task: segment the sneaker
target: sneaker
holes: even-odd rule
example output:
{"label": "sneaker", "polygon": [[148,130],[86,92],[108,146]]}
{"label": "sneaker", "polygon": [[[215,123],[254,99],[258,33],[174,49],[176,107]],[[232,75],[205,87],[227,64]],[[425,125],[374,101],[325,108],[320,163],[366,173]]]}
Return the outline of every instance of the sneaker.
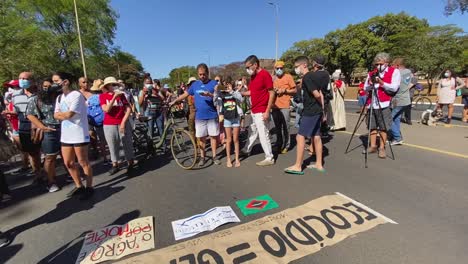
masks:
{"label": "sneaker", "polygon": [[217,165],[221,165],[221,162],[219,158],[214,158],[214,164]]}
{"label": "sneaker", "polygon": [[120,169],[116,166],[112,166],[108,173],[109,175],[113,175],[117,173],[119,170]]}
{"label": "sneaker", "polygon": [[0,248],[7,246],[10,242],[10,240],[3,234],[5,233],[1,233],[0,231]]}
{"label": "sneaker", "polygon": [[262,161],[256,163],[257,166],[267,166],[274,165],[275,163],[273,159],[266,159]]}
{"label": "sneaker", "polygon": [[205,164],[205,157],[201,157],[199,163],[198,162],[198,167],[203,167]]}
{"label": "sneaker", "polygon": [[378,151],[378,157],[382,159],[386,159],[386,153],[385,148],[379,148]]}
{"label": "sneaker", "polygon": [[390,143],[390,145],[394,146],[395,145],[402,145],[403,144],[403,140],[392,140]]}
{"label": "sneaker", "polygon": [[74,189],[67,194],[67,197],[71,197],[75,196],[80,195],[83,193],[84,193],[85,189],[84,187],[74,187]]}
{"label": "sneaker", "polygon": [[87,187],[81,195],[79,199],[80,200],[87,200],[93,196],[94,192],[94,188],[90,187]]}
{"label": "sneaker", "polygon": [[56,192],[60,190],[60,188],[54,183],[50,185],[47,187],[47,188],[50,194],[51,193]]}
{"label": "sneaker", "polygon": [[283,150],[282,148],[281,154],[286,154],[288,152],[288,148],[284,148]]}

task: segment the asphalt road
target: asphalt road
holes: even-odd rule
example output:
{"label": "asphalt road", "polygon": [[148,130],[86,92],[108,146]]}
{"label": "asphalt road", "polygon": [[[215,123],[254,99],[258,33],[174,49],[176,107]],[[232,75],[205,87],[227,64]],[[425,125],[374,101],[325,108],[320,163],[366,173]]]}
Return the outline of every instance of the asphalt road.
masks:
{"label": "asphalt road", "polygon": [[[262,168],[256,167],[254,163],[264,158],[259,144],[254,150],[254,155],[243,161],[241,168],[226,169],[224,158],[222,166],[210,165],[206,168],[188,171],[180,169],[169,156],[160,156],[143,165],[138,176],[130,179],[122,172],[114,176],[109,176],[104,172],[106,168],[96,164],[96,192],[93,201],[83,202],[73,199],[66,199],[65,194],[73,187],[69,185],[59,192],[50,194],[27,184],[30,179],[25,176],[9,176],[8,181],[16,183],[13,193],[14,199],[0,206],[0,230],[12,233],[14,240],[8,247],[0,249],[0,263],[74,263],[83,242],[83,234],[91,230],[114,224],[122,224],[137,217],[155,216],[156,249],[175,244],[171,226],[172,221],[203,212],[213,207],[228,205],[234,209],[243,223],[292,207],[300,205],[325,195],[340,192],[361,202],[396,221],[398,225],[386,224],[356,235],[292,263],[465,263],[468,259],[468,192],[468,181],[466,170],[468,163],[468,128],[456,120],[453,127],[429,127],[416,124],[402,127],[406,145],[393,147],[396,159],[379,160],[376,156],[369,156],[369,168],[365,169],[360,147],[348,154],[343,154],[350,137],[349,132],[338,132],[326,146],[327,152],[325,159],[326,174],[320,174],[307,169],[304,176],[283,174],[283,170],[294,162],[296,149],[280,156],[274,166]],[[279,208],[244,218],[235,204],[236,200],[253,197],[267,193],[279,203]],[[348,131],[352,129],[357,119],[353,103],[348,103]],[[356,137],[352,142],[353,148],[361,143]],[[232,227],[237,224],[229,224],[215,230]],[[366,133],[362,127],[358,133]]]}

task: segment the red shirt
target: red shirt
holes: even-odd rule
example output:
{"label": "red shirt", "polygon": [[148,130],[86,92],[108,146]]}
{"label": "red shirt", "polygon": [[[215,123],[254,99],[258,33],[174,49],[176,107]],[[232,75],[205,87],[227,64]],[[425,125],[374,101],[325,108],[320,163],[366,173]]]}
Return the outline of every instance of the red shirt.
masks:
{"label": "red shirt", "polygon": [[[19,119],[17,114],[7,114],[6,118],[8,119],[14,131],[18,131],[19,129]],[[8,109],[8,111],[14,111],[14,107],[12,102],[10,102],[7,107]]]}
{"label": "red shirt", "polygon": [[267,109],[269,98],[269,90],[273,90],[273,81],[271,76],[266,70],[262,69],[257,74],[252,76],[249,88],[251,99],[251,112],[255,114],[258,113],[264,113]]}
{"label": "red shirt", "polygon": [[[122,93],[121,95],[117,97],[115,101],[113,106],[110,111],[104,114],[103,126],[104,125],[120,125],[125,115],[126,109],[129,105],[128,101],[126,99],[124,94]],[[99,96],[100,104],[101,106],[105,105],[111,101],[113,97],[114,93],[108,92],[109,93],[104,93]]]}
{"label": "red shirt", "polygon": [[364,90],[364,82],[360,82],[359,84],[359,88],[358,93],[359,91],[359,96],[364,96],[368,93]]}

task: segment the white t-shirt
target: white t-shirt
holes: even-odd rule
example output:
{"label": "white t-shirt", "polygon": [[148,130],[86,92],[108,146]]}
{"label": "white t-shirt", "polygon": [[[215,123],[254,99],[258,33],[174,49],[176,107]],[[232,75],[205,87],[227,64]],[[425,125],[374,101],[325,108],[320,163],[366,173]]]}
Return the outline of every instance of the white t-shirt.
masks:
{"label": "white t-shirt", "polygon": [[90,141],[88,122],[87,115],[87,108],[84,96],[82,96],[80,92],[76,91],[72,91],[66,95],[64,94],[57,97],[55,112],[66,112],[71,111],[75,113],[70,119],[61,122],[61,143],[74,144],[85,143]]}

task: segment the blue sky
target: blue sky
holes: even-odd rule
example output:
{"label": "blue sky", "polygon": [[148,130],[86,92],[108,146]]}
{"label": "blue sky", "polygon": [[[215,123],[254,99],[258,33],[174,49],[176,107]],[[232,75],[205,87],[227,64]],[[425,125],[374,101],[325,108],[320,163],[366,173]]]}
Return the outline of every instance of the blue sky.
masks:
{"label": "blue sky", "polygon": [[[235,1],[213,0],[196,0],[192,1],[172,0],[112,0],[111,4],[120,16],[118,20],[115,44],[124,50],[132,53],[142,62],[144,67],[152,76],[160,78],[167,76],[171,69],[186,65],[196,65],[201,62],[210,63],[211,66],[244,60],[249,54],[255,54],[261,58],[275,58],[275,31],[274,8],[268,4],[269,0],[239,0]],[[331,31],[344,28],[349,24],[359,23],[377,15],[383,15],[390,12],[394,13],[405,12],[428,20],[431,25],[454,24],[468,31],[468,14],[463,15],[457,14],[447,17],[443,15],[444,0],[337,0],[333,1],[303,0],[275,0],[279,5],[279,55],[297,41],[317,37],[322,37]]]}

